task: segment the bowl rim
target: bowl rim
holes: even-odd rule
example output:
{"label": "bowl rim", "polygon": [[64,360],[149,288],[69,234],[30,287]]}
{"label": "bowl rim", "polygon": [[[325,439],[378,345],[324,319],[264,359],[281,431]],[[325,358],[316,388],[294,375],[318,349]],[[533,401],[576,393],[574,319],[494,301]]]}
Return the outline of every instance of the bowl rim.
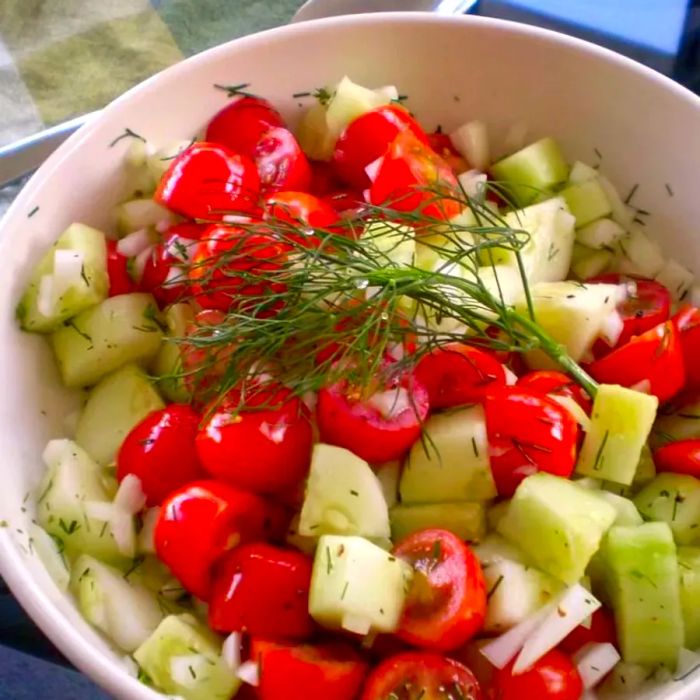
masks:
{"label": "bowl rim", "polygon": [[[516,34],[555,45],[563,49],[595,56],[610,64],[614,64],[654,82],[696,108],[700,118],[700,97],[670,78],[630,58],[590,42],[555,31],[513,21],[468,15],[446,16],[416,11],[383,12],[338,16],[284,25],[231,40],[184,59],[137,84],[108,104],[101,113],[84,125],[64,142],[39,168],[15,199],[0,222],[0,259],[6,246],[10,246],[9,236],[2,234],[26,208],[43,182],[55,176],[64,160],[88,141],[100,123],[123,104],[142,94],[155,90],[165,74],[170,77],[186,73],[198,64],[205,64],[213,58],[241,47],[262,46],[269,41],[300,36],[317,31],[332,31],[337,27],[358,27],[377,24],[421,25],[425,24],[451,26],[459,24]],[[130,676],[105,655],[92,653],[89,641],[79,632],[67,624],[67,620],[29,573],[12,538],[6,530],[0,530],[0,573],[11,592],[33,621],[70,662],[109,693],[120,698],[157,700],[163,696]]]}

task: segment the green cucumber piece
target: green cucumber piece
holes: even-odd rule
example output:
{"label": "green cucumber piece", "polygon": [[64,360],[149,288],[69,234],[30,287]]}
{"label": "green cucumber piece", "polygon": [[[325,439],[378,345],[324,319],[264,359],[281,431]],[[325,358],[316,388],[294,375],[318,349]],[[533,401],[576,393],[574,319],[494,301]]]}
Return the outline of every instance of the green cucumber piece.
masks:
{"label": "green cucumber piece", "polygon": [[599,249],[608,248],[612,246],[621,238],[625,235],[625,230],[617,223],[609,218],[602,218],[578,229],[576,233],[576,241],[583,245],[593,249]]}
{"label": "green cucumber piece", "polygon": [[631,275],[636,275],[653,279],[663,268],[666,261],[659,244],[648,237],[646,233],[638,228],[633,228],[615,243],[616,256],[612,265],[613,271]]}
{"label": "green cucumber piece", "polygon": [[610,203],[605,192],[597,179],[591,180],[571,185],[560,191],[559,196],[563,197],[576,221],[576,228],[581,228],[609,215],[612,211]]}
{"label": "green cucumber piece", "polygon": [[299,550],[308,555],[313,556],[319,540],[315,537],[306,536],[299,534],[299,516],[297,513],[292,520],[285,535],[285,542],[291,546]]}
{"label": "green cucumber piece", "polygon": [[605,271],[610,264],[613,258],[613,253],[607,250],[596,250],[575,243],[571,263],[571,270],[575,276],[580,280],[585,280],[598,275]]}
{"label": "green cucumber piece", "polygon": [[[104,300],[107,296],[109,284],[107,270],[105,237],[102,232],[80,223],[74,223],[68,227],[36,266],[16,310],[17,316],[23,329],[28,331],[46,333],[58,329],[65,320]],[[56,254],[64,256],[72,252],[81,258],[80,273],[71,285],[64,289],[57,288],[65,286],[64,282],[54,274]],[[48,287],[54,292],[49,295],[42,286]],[[40,300],[43,304],[48,303],[48,308],[39,308]],[[48,295],[45,301],[39,298]]]}
{"label": "green cucumber piece", "polygon": [[301,536],[319,537],[324,534],[357,535],[376,538],[388,538],[390,534],[388,510],[380,482],[366,462],[344,448],[323,444],[316,444],[313,450],[305,497],[301,511],[298,531]]}
{"label": "green cucumber piece", "polygon": [[221,650],[222,644],[220,639],[190,614],[167,616],[154,632],[133,654],[134,658],[156,687],[167,693],[189,700],[228,700],[235,694],[241,683],[232,670],[228,668],[222,657]]}
{"label": "green cucumber piece", "polygon": [[498,524],[507,511],[510,503],[510,498],[497,503],[488,508],[486,515],[488,528],[490,531],[497,529]]}
{"label": "green cucumber piece", "polygon": [[641,525],[644,521],[633,501],[624,497],[601,489],[597,494],[616,509],[616,517],[614,525],[631,526]]}
{"label": "green cucumber piece", "polygon": [[62,540],[55,539],[37,524],[31,523],[28,528],[28,533],[34,549],[45,567],[47,572],[58,588],[62,591],[67,591],[70,579],[70,574],[64,553],[64,544]]}
{"label": "green cucumber piece", "polygon": [[634,527],[615,526],[608,532],[604,550],[620,649],[624,660],[628,662],[651,665],[662,664],[674,670],[684,639],[683,621],[681,607],[678,560],[671,530],[666,523],[647,523]]}
{"label": "green cucumber piece", "polygon": [[603,536],[613,523],[617,515],[616,509],[599,496],[597,492],[588,490],[566,479],[542,472],[527,477],[518,487],[505,515],[498,524],[498,532],[507,539],[520,547],[536,566],[545,572],[568,584],[575,583],[581,578],[592,556],[598,549]]}
{"label": "green cucumber piece", "polygon": [[668,473],[660,473],[635,496],[634,501],[641,514],[646,520],[659,521],[668,523],[678,545],[688,545],[700,542],[700,480],[688,475]]}
{"label": "green cucumber piece", "polygon": [[577,184],[598,178],[599,174],[597,169],[580,161],[575,161],[569,174],[568,182],[571,184]]}
{"label": "green cucumber piece", "polygon": [[155,356],[161,346],[162,332],[156,320],[157,307],[151,294],[134,293],[112,297],[78,315],[51,336],[51,342],[64,384],[72,388],[90,386],[115,369],[130,362],[147,362]]}
{"label": "green cucumber piece", "polygon": [[658,398],[620,386],[603,384],[598,388],[593,404],[591,423],[580,452],[575,473],[627,485],[631,484],[636,474],[642,450],[646,443],[653,424],[658,406]]}
{"label": "green cucumber piece", "polygon": [[398,541],[417,531],[430,528],[438,528],[448,530],[464,541],[477,542],[483,538],[486,529],[484,504],[476,502],[460,502],[455,503],[399,504],[391,509],[389,514],[391,526],[392,540]]}
{"label": "green cucumber piece", "polygon": [[105,466],[113,463],[118,449],[131,429],[150,413],[165,406],[150,380],[138,366],[129,364],[106,377],[92,389],[78,421],[76,432],[76,440],[97,463]]}
{"label": "green cucumber piece", "polygon": [[156,379],[156,385],[165,398],[175,403],[186,403],[192,398],[184,382],[181,351],[180,347],[174,339],[184,338],[194,318],[194,311],[188,303],[178,303],[170,306],[164,311],[164,321],[166,328],[166,333],[161,346],[152,364],[151,369]]}
{"label": "green cucumber piece", "polygon": [[379,481],[388,508],[394,507],[398,500],[398,487],[401,470],[401,463],[398,459],[393,461],[385,463],[375,469],[376,476]]}
{"label": "green cucumber piece", "polygon": [[328,161],[332,158],[337,137],[329,131],[326,116],[326,107],[318,101],[308,109],[302,117],[296,131],[296,137],[304,153],[313,160]]}
{"label": "green cucumber piece", "polygon": [[662,268],[655,277],[656,281],[663,285],[670,291],[673,302],[679,302],[684,300],[688,294],[695,280],[694,273],[674,259],[668,259]]}
{"label": "green cucumber piece", "polygon": [[428,503],[439,503],[453,501],[482,501],[496,497],[496,490],[489,464],[485,416],[481,406],[472,406],[432,416],[426,421],[424,428],[428,438],[415,444],[409,452],[399,484],[400,497],[403,504]]}
{"label": "green cucumber piece", "polygon": [[376,220],[367,222],[362,233],[362,243],[371,249],[371,254],[384,259],[386,265],[409,266],[414,264],[416,253],[415,231],[412,226],[391,223],[385,221]]}
{"label": "green cucumber piece", "polygon": [[361,537],[324,535],[319,541],[314,560],[309,599],[309,614],[322,626],[333,629],[342,629],[359,634],[365,635],[371,632],[394,632],[397,628],[413,572],[410,565]]}
{"label": "green cucumber piece", "polygon": [[680,594],[684,625],[685,639],[684,646],[688,649],[700,649],[700,547],[678,547],[677,553],[680,577]]}
{"label": "green cucumber piece", "polygon": [[700,438],[700,400],[694,400],[683,405],[672,412],[668,413],[662,408],[655,423],[651,437],[655,448],[669,442]]}
{"label": "green cucumber piece", "polygon": [[116,206],[114,212],[118,232],[120,236],[142,229],[162,225],[170,225],[177,220],[176,215],[150,198],[140,198],[126,201]]}
{"label": "green cucumber piece", "polygon": [[643,445],[641,452],[640,457],[632,484],[628,486],[614,482],[608,481],[599,482],[605,490],[624,497],[630,499],[643,487],[653,480],[656,475],[656,470],[651,451],[648,445]]}

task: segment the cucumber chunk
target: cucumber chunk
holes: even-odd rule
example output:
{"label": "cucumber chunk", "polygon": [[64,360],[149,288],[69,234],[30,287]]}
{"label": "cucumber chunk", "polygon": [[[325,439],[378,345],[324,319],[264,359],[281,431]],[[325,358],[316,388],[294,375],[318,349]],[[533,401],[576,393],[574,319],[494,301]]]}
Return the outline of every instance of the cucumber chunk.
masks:
{"label": "cucumber chunk", "polygon": [[546,193],[556,186],[565,182],[569,173],[569,167],[564,158],[559,146],[554,139],[548,137],[540,140],[509,156],[492,165],[491,172],[495,180],[504,182],[515,202],[521,206],[531,203],[544,192]]}
{"label": "cucumber chunk", "polygon": [[617,514],[614,525],[631,526],[641,525],[644,521],[633,501],[629,499],[613,493],[603,490],[599,490],[598,495],[615,508]]}
{"label": "cucumber chunk", "polygon": [[326,119],[326,107],[318,101],[308,109],[302,117],[296,131],[296,137],[304,153],[313,160],[328,161],[332,158],[337,137],[329,131]]}
{"label": "cucumber chunk", "polygon": [[666,442],[700,438],[700,400],[694,400],[667,414],[665,407],[660,413],[653,428],[651,437],[654,447],[660,446]]}
{"label": "cucumber chunk", "polygon": [[571,213],[576,218],[576,228],[581,228],[609,215],[612,211],[610,203],[597,178],[580,183],[571,185],[560,191],[559,195],[565,199]]}
{"label": "cucumber chunk", "polygon": [[684,639],[683,622],[681,607],[678,564],[675,546],[670,528],[664,523],[647,523],[636,527],[614,526],[608,534],[604,550],[618,636],[623,659],[628,662],[653,665],[662,664],[674,670]]}
{"label": "cucumber chunk", "polygon": [[577,184],[598,178],[599,174],[597,169],[580,161],[575,161],[569,174],[568,182],[571,184]]}
{"label": "cucumber chunk", "polygon": [[689,649],[700,649],[700,547],[679,547],[677,553],[680,577],[680,592],[684,626],[685,638],[684,646]]}
{"label": "cucumber chunk", "polygon": [[578,474],[628,485],[632,483],[639,463],[642,450],[649,436],[658,409],[658,398],[620,386],[601,384],[598,389],[593,405],[591,423],[580,452],[576,468]]}
{"label": "cucumber chunk", "polygon": [[188,700],[229,700],[240,686],[240,681],[224,661],[221,654],[221,640],[190,614],[167,616],[154,632],[133,654],[135,660],[160,690]]}
{"label": "cucumber chunk", "polygon": [[398,487],[401,470],[401,462],[397,460],[382,464],[374,470],[380,484],[388,508],[394,507],[398,500]]}
{"label": "cucumber chunk", "polygon": [[683,301],[687,296],[694,282],[695,278],[694,274],[687,268],[674,259],[669,259],[656,276],[656,281],[663,285],[670,291],[673,301],[678,302]]}
{"label": "cucumber chunk", "polygon": [[484,504],[475,502],[459,502],[455,503],[399,504],[391,509],[389,514],[391,526],[392,540],[398,541],[417,531],[429,528],[439,528],[447,530],[453,533],[463,540],[473,542],[477,542],[483,538],[486,529]]}
{"label": "cucumber chunk", "polygon": [[425,431],[428,437],[424,444],[419,441],[411,448],[404,467],[399,486],[401,501],[406,504],[423,503],[440,503],[452,501],[482,501],[496,497],[496,490],[489,464],[485,416],[481,406],[473,406],[432,416],[425,422]]}
{"label": "cucumber chunk", "polygon": [[653,480],[656,475],[656,470],[651,451],[648,445],[643,445],[641,452],[640,457],[632,483],[628,486],[614,482],[608,481],[599,482],[605,490],[624,497],[630,499],[646,485]]}
{"label": "cucumber chunk", "polygon": [[194,318],[193,308],[187,303],[178,303],[170,306],[164,311],[164,322],[166,326],[166,335],[152,365],[153,374],[157,377],[157,387],[164,396],[171,401],[179,403],[187,403],[190,398],[190,393],[186,387],[182,373],[182,359],[180,346],[172,339],[183,338]]}
{"label": "cucumber chunk", "polygon": [[107,296],[109,283],[107,272],[105,236],[102,232],[80,223],[74,223],[67,228],[37,265],[17,308],[16,312],[22,328],[28,331],[46,333],[58,329],[65,320],[104,300]]}
{"label": "cucumber chunk", "polygon": [[32,523],[28,528],[28,532],[34,549],[44,565],[47,572],[61,591],[67,591],[70,579],[70,574],[64,554],[64,544],[62,540],[55,539],[50,535],[40,526]]}
{"label": "cucumber chunk", "polygon": [[170,225],[178,219],[175,214],[149,198],[139,198],[130,200],[117,205],[114,212],[118,233],[122,236],[134,231],[160,225]]}
{"label": "cucumber chunk", "polygon": [[359,535],[375,538],[388,538],[390,534],[388,510],[380,482],[367,463],[345,448],[316,443],[313,450],[310,470],[298,529],[299,535],[318,537],[325,534]]}
{"label": "cucumber chunk", "polygon": [[636,275],[653,279],[664,267],[665,261],[661,248],[657,242],[650,239],[645,232],[637,228],[633,228],[615,243],[616,256],[612,266],[613,270],[625,274]]}
{"label": "cucumber chunk", "polygon": [[151,635],[164,618],[155,595],[143,586],[129,582],[118,569],[113,568],[87,555],[81,555],[72,567],[71,578],[71,587],[77,598],[80,610],[86,620],[105,634],[117,647],[127,652],[133,652]]}
{"label": "cucumber chunk", "polygon": [[78,421],[76,433],[76,440],[97,463],[105,466],[114,462],[116,453],[124,439],[131,429],[151,412],[165,406],[150,380],[138,366],[129,364],[106,377],[92,389]]}
{"label": "cucumber chunk", "polygon": [[660,521],[668,523],[678,544],[683,545],[700,543],[700,480],[688,475],[668,473],[659,474],[635,496],[634,501],[642,516],[647,520]]}
{"label": "cucumber chunk", "polygon": [[527,477],[518,487],[505,515],[498,524],[498,532],[521,548],[534,564],[547,573],[568,584],[576,583],[581,577],[591,558],[598,548],[603,536],[616,519],[617,511],[595,492],[586,489],[566,479],[542,472]]}
{"label": "cucumber chunk", "polygon": [[576,241],[592,249],[601,249],[612,246],[614,243],[625,235],[625,230],[617,223],[609,218],[602,218],[579,229],[576,233]]}
{"label": "cucumber chunk", "polygon": [[411,566],[363,538],[325,535],[320,538],[314,561],[309,598],[309,613],[322,626],[334,629],[341,628],[357,634],[365,635],[371,632],[394,632],[397,628],[413,572]]}
{"label": "cucumber chunk", "polygon": [[596,250],[577,243],[574,246],[571,263],[571,270],[577,279],[584,281],[603,273],[613,260],[613,252],[606,250]]}
{"label": "cucumber chunk", "polygon": [[112,297],[98,305],[81,313],[51,336],[51,341],[63,382],[66,386],[74,388],[92,385],[112,371],[129,362],[146,362],[155,356],[161,345],[162,332],[156,320],[156,306],[151,294],[134,293]]}

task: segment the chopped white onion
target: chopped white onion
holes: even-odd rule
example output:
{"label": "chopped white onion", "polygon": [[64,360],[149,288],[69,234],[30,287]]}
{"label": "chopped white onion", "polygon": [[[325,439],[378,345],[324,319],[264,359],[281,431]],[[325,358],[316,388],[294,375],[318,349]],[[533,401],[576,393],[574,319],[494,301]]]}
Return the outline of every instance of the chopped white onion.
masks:
{"label": "chopped white onion", "polygon": [[124,669],[130,677],[138,678],[139,667],[135,660],[130,655],[126,655],[122,657],[122,664]]}
{"label": "chopped white onion", "polygon": [[621,335],[624,328],[624,323],[620,315],[617,311],[613,311],[602,321],[601,325],[600,334],[607,344],[613,347],[616,345]]}
{"label": "chopped white onion", "polygon": [[463,156],[472,167],[482,171],[486,170],[490,164],[490,150],[488,134],[486,125],[482,122],[477,120],[473,120],[462,125],[458,129],[451,133],[449,137],[455,149]]}
{"label": "chopped white onion", "polygon": [[700,669],[700,653],[685,648],[681,648],[679,652],[676,671],[674,679],[678,680],[686,677],[698,669]]}
{"label": "chopped white onion", "polygon": [[517,384],[518,378],[516,374],[507,367],[504,366],[506,385],[511,386]]}
{"label": "chopped white onion", "polygon": [[247,224],[253,221],[251,217],[245,215],[235,214],[225,214],[222,218],[225,223],[238,224]]}
{"label": "chopped white onion", "polygon": [[249,660],[240,665],[236,673],[237,677],[245,683],[254,686],[258,686],[259,682],[259,667],[257,661]]}
{"label": "chopped white onion", "polygon": [[139,536],[139,551],[147,553],[155,553],[155,529],[160,513],[160,507],[155,507],[145,510],[142,520],[142,527]]}
{"label": "chopped white onion", "polygon": [[483,198],[485,190],[485,185],[488,179],[487,175],[481,171],[472,169],[460,174],[458,177],[459,184],[467,196],[473,199]]}
{"label": "chopped white onion", "polygon": [[523,122],[516,122],[509,127],[504,137],[501,151],[502,157],[504,157],[520,150],[526,145],[526,141],[529,128],[527,124]]}
{"label": "chopped white onion", "polygon": [[374,182],[382,165],[384,160],[384,156],[380,156],[380,157],[368,164],[365,168],[365,172],[369,178],[370,182]]}
{"label": "chopped white onion", "polygon": [[599,175],[598,178],[599,183],[603,189],[612,209],[611,218],[616,222],[626,229],[631,225],[635,215],[630,215],[626,205],[622,200],[617,190],[605,176]]}
{"label": "chopped white onion", "polygon": [[117,508],[113,508],[112,516],[109,522],[111,530],[113,536],[118,550],[126,557],[134,557],[136,548],[135,546],[136,534],[134,520],[133,516],[122,510]]}
{"label": "chopped white onion", "polygon": [[126,257],[135,257],[153,243],[152,237],[150,232],[147,228],[142,228],[127,235],[118,241],[116,245],[117,252]]}
{"label": "chopped white onion", "polygon": [[205,657],[201,654],[190,654],[188,655],[180,655],[171,657],[170,662],[170,674],[172,678],[177,684],[187,688],[192,688],[197,684],[200,673],[205,672],[209,665]]}
{"label": "chopped white onion", "polygon": [[222,658],[228,669],[235,673],[241,665],[241,632],[232,632],[225,640],[222,647]]}
{"label": "chopped white onion", "polygon": [[141,481],[135,474],[128,474],[122,479],[114,499],[114,504],[115,508],[120,509],[131,515],[138,513],[143,509],[146,503],[146,497],[143,491]]}
{"label": "chopped white onion", "polygon": [[109,522],[113,518],[114,512],[114,507],[113,503],[104,501],[86,501],[84,504],[86,514],[89,518],[97,520],[101,522]]}
{"label": "chopped white onion", "polygon": [[138,254],[134,259],[134,266],[133,266],[136,282],[140,282],[146,265],[154,250],[154,246],[149,246]]}
{"label": "chopped white onion", "polygon": [[390,101],[395,101],[399,99],[399,93],[397,87],[394,85],[387,85],[375,89],[374,92]]}
{"label": "chopped white onion", "polygon": [[656,281],[663,285],[669,290],[674,301],[679,301],[685,299],[694,281],[694,274],[684,266],[674,259],[669,259],[664,266],[656,276]]}
{"label": "chopped white onion", "polygon": [[407,390],[401,386],[396,388],[373,394],[367,402],[370,406],[374,408],[385,418],[389,418],[400,414],[404,411],[412,407],[411,399]]}
{"label": "chopped white onion", "polygon": [[37,299],[37,306],[38,310],[43,316],[48,317],[52,315],[54,306],[53,281],[53,276],[49,274],[41,276],[39,284]]}
{"label": "chopped white onion", "polygon": [[591,643],[587,644],[575,653],[572,659],[581,677],[585,689],[593,688],[610,672],[621,659],[620,655],[614,645],[609,643]]}

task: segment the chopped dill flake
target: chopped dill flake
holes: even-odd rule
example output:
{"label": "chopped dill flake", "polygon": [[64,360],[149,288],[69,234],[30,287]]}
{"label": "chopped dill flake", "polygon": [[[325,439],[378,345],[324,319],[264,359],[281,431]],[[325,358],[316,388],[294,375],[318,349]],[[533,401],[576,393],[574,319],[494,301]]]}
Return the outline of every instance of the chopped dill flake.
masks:
{"label": "chopped dill flake", "polygon": [[597,452],[594,460],[593,469],[596,471],[602,469],[604,461],[604,457],[603,453],[609,436],[609,430],[606,431]]}
{"label": "chopped dill flake", "polygon": [[246,97],[254,97],[253,93],[247,91],[246,88],[250,87],[250,83],[243,83],[235,85],[230,85],[214,84],[214,88],[221,90],[227,93],[228,98],[239,96]]}
{"label": "chopped dill flake", "polygon": [[632,187],[626,198],[624,199],[624,203],[628,205],[630,204],[639,187],[639,183],[635,183]]}
{"label": "chopped dill flake", "polygon": [[346,594],[349,586],[349,581],[346,581],[341,595],[341,600],[344,600]]}
{"label": "chopped dill flake", "polygon": [[27,214],[27,218],[31,218],[39,211],[40,207],[37,205]]}
{"label": "chopped dill flake", "polygon": [[127,127],[122,134],[114,139],[109,145],[110,148],[116,145],[117,143],[126,138],[134,138],[141,141],[145,143],[147,141],[144,137]]}
{"label": "chopped dill flake", "polygon": [[351,489],[350,492],[350,494],[357,497],[358,495],[359,497],[359,492],[355,490]]}
{"label": "chopped dill flake", "polygon": [[332,572],[333,566],[330,549],[330,547],[326,547],[327,565],[327,574],[329,574]]}
{"label": "chopped dill flake", "polygon": [[674,196],[674,192],[670,184],[666,183],[665,186],[665,188],[669,196],[672,197]]}
{"label": "chopped dill flake", "polygon": [[498,578],[487,593],[487,600],[491,598],[491,597],[496,591],[502,582],[505,576],[501,575]]}

